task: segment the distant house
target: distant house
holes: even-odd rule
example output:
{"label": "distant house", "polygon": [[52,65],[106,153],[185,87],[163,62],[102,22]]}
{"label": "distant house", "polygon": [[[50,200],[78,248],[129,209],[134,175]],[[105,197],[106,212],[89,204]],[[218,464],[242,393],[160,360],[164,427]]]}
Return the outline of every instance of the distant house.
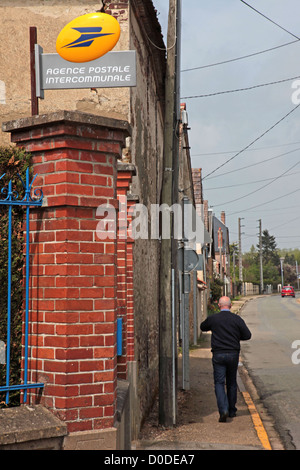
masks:
{"label": "distant house", "polygon": [[215,277],[219,278],[223,283],[223,294],[228,296],[231,292],[230,283],[230,262],[229,239],[229,230],[225,223],[225,212],[221,212],[221,221],[216,216],[212,215],[212,227],[213,249],[214,259],[213,268]]}

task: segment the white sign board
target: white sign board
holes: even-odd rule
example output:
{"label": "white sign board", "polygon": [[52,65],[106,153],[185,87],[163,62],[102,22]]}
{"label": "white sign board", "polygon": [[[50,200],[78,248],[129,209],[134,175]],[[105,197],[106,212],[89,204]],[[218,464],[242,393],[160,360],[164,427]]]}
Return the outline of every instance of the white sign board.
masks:
{"label": "white sign board", "polygon": [[110,52],[99,58],[90,62],[80,63],[71,62],[64,60],[59,54],[43,54],[40,46],[36,45],[35,52],[36,74],[36,96],[39,98],[44,98],[44,90],[57,89],[99,88],[112,87],[132,87],[136,86],[136,51],[124,51]]}

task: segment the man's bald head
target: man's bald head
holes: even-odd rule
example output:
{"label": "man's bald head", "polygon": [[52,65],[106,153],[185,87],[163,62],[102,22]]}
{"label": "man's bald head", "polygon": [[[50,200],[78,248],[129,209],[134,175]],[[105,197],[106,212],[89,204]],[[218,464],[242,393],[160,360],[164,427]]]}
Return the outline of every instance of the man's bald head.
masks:
{"label": "man's bald head", "polygon": [[230,309],[231,307],[231,301],[229,297],[225,296],[224,296],[219,299],[219,303],[218,304],[220,309]]}

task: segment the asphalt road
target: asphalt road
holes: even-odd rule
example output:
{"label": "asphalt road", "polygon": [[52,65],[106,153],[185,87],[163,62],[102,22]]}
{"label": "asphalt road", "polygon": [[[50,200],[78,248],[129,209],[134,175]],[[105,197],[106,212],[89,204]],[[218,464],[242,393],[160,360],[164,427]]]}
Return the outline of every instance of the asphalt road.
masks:
{"label": "asphalt road", "polygon": [[[300,450],[300,294],[296,294],[296,298],[283,298],[279,295],[259,297],[246,304],[241,313],[252,333],[252,340],[242,343],[242,359],[255,385],[261,399],[276,423],[276,427],[282,439],[287,450]],[[292,344],[298,340],[298,344]]]}

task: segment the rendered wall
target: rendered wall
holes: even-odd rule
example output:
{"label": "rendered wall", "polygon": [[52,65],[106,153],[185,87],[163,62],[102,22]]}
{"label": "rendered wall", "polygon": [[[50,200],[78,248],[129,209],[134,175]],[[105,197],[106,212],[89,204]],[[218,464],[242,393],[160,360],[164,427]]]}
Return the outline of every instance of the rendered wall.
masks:
{"label": "rendered wall", "polygon": [[[126,88],[70,90],[53,90],[45,91],[45,99],[39,101],[39,113],[44,114],[59,110],[79,111],[111,118],[128,120],[132,130],[132,136],[126,143],[127,148],[122,159],[136,166],[136,174],[133,178],[131,193],[137,197],[140,203],[146,205],[149,211],[151,204],[159,204],[161,188],[161,171],[163,152],[165,53],[159,23],[151,0],[119,0],[119,2],[82,0],[0,0],[0,14],[2,26],[0,30],[0,123],[29,116],[31,112],[30,93],[29,30],[31,26],[37,26],[37,42],[43,47],[44,53],[55,53],[55,43],[58,34],[67,23],[78,16],[105,8],[106,12],[116,17],[121,27],[121,39],[114,50],[137,50],[137,88]],[[136,240],[133,247],[134,307],[135,337],[134,350],[130,357],[129,376],[136,394],[134,427],[138,433],[141,420],[151,405],[158,386],[158,370],[159,266],[159,240]],[[9,135],[0,131],[0,145],[9,144]]]}
{"label": "rendered wall", "polygon": [[[62,1],[52,0],[0,0],[0,16],[1,20],[0,37],[0,123],[23,117],[29,116],[31,112],[30,96],[30,67],[29,44],[29,29],[32,25],[37,27],[37,42],[43,49],[44,53],[56,53],[55,46],[57,37],[62,28],[73,19],[84,14],[99,11],[102,7],[102,1],[80,0],[66,0]],[[123,119],[128,119],[130,90],[126,88],[114,89],[98,89],[93,88],[81,90],[49,90],[45,92],[45,99],[40,101],[39,107],[40,115],[61,109],[68,110],[76,110],[93,114]],[[121,38],[114,50],[128,50],[128,10],[123,8],[117,16],[119,22],[121,26]],[[9,144],[8,134],[0,133],[0,145]]]}

